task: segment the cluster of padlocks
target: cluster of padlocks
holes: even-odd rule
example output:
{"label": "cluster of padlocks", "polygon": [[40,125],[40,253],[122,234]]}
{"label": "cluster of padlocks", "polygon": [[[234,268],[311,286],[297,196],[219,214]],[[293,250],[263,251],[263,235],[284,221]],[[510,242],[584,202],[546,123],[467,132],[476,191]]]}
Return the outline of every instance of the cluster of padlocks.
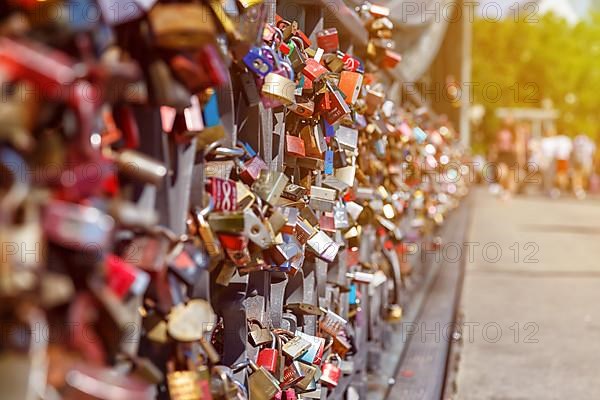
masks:
{"label": "cluster of padlocks", "polygon": [[[312,40],[293,22],[273,15],[263,0],[207,1],[118,0],[40,1],[12,0],[1,5],[0,62],[3,101],[0,105],[0,306],[2,334],[0,345],[0,390],[3,399],[167,399],[180,400],[324,398],[357,369],[359,350],[378,337],[377,326],[402,320],[402,292],[412,268],[404,256],[408,244],[435,229],[466,192],[454,131],[446,122],[389,100],[386,86],[377,80],[379,71],[394,68],[400,60],[390,40],[393,27],[384,7],[364,3],[355,11],[369,33],[368,45],[354,55],[340,51],[338,31],[332,27],[316,32]],[[280,151],[265,160],[263,140],[277,138]],[[259,122],[251,134],[240,132],[248,114]],[[275,113],[278,127],[263,125]]]}

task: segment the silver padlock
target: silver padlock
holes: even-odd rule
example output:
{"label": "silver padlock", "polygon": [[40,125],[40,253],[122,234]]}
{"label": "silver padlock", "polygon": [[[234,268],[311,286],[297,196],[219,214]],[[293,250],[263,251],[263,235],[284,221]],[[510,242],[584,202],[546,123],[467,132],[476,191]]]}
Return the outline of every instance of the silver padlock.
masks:
{"label": "silver padlock", "polygon": [[273,241],[269,230],[265,224],[269,222],[261,219],[250,209],[244,210],[244,234],[250,240],[262,249],[265,249],[271,246]]}

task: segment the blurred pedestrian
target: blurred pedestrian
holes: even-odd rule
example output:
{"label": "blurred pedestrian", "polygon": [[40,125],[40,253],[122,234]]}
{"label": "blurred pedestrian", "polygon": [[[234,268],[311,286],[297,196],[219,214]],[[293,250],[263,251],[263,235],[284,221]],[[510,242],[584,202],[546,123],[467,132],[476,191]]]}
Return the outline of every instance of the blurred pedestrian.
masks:
{"label": "blurred pedestrian", "polygon": [[498,131],[493,151],[494,156],[497,166],[499,182],[504,191],[503,194],[504,198],[509,198],[514,194],[516,186],[516,178],[515,173],[517,169],[517,159],[515,138],[515,134],[513,130],[513,124],[511,119],[506,119],[503,124],[503,128]]}
{"label": "blurred pedestrian", "polygon": [[596,149],[595,143],[586,135],[580,133],[573,141],[573,147],[572,160],[573,164],[572,169],[572,186],[575,196],[580,199],[585,198],[588,187],[589,181],[593,168],[594,160],[594,156]]}
{"label": "blurred pedestrian", "polygon": [[556,183],[561,194],[567,191],[569,184],[569,163],[573,147],[572,140],[567,136],[562,134],[555,137],[555,143],[556,176]]}
{"label": "blurred pedestrian", "polygon": [[555,173],[556,169],[555,160],[556,134],[555,130],[552,127],[544,131],[544,136],[541,141],[540,148],[540,155],[537,166],[541,173],[544,193],[551,196],[555,188]]}

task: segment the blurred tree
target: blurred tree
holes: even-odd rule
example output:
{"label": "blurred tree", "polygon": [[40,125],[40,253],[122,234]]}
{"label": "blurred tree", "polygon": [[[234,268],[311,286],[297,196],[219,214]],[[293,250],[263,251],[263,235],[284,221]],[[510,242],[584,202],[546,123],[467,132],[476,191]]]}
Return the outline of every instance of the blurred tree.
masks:
{"label": "blurred tree", "polygon": [[539,16],[520,15],[518,19],[509,18],[496,22],[485,19],[476,20],[474,24],[473,47],[473,70],[472,101],[486,106],[486,115],[482,127],[487,143],[491,140],[500,122],[495,117],[495,109],[499,107],[542,107],[542,99],[550,99],[553,105],[561,114],[558,126],[561,133],[573,135],[583,132],[595,138],[599,136],[600,122],[600,12],[575,25],[568,25],[565,21],[550,14]]}

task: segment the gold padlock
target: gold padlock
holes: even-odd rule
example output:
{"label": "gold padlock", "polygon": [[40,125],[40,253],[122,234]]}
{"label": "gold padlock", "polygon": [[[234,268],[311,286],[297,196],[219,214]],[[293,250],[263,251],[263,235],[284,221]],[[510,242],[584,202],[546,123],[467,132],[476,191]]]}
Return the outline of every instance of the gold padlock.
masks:
{"label": "gold padlock", "polygon": [[264,96],[270,99],[279,101],[285,105],[289,105],[295,102],[295,92],[296,86],[295,82],[287,78],[272,72],[266,75],[261,91]]}

